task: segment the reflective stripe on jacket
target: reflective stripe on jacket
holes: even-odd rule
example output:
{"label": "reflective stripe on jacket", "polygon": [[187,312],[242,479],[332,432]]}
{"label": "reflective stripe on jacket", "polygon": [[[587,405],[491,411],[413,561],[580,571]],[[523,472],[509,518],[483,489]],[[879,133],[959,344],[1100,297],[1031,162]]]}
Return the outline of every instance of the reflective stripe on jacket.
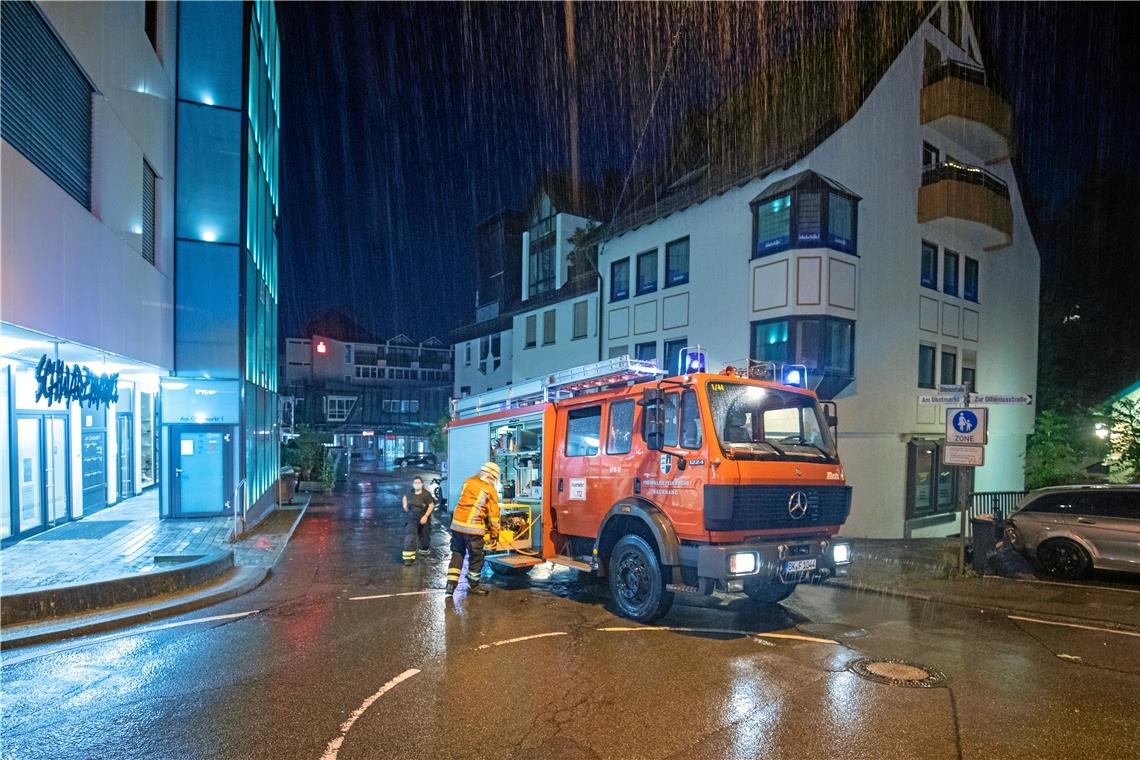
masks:
{"label": "reflective stripe on jacket", "polygon": [[482,535],[488,531],[494,534],[498,533],[500,522],[500,512],[497,492],[492,486],[477,476],[466,479],[454,511],[450,530],[470,535]]}

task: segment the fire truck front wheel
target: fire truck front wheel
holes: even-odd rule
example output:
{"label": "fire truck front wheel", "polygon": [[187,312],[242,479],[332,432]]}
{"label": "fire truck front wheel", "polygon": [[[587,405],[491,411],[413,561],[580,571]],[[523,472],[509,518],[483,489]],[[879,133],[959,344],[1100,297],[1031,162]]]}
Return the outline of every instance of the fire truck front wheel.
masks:
{"label": "fire truck front wheel", "polygon": [[656,621],[668,612],[673,602],[673,593],[666,591],[663,571],[654,549],[642,536],[630,534],[619,539],[611,552],[609,568],[609,582],[613,601],[621,615],[645,623]]}

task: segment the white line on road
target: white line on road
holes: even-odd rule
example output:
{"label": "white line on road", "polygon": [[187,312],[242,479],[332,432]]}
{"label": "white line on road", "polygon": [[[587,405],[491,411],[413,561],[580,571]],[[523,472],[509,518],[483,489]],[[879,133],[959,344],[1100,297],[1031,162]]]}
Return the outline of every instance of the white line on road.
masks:
{"label": "white line on road", "polygon": [[1140,633],[1071,623],[1036,619],[1026,617],[1011,615],[1007,615],[1008,619],[1015,621],[1019,621],[1086,630],[1140,638]]}
{"label": "white line on road", "polygon": [[[1140,594],[1140,589],[1130,589],[1087,584],[1067,583],[1034,579],[1011,578],[1006,580],[1010,580],[1021,583],[1028,583],[1044,585],[1070,587],[1085,590],[1097,590],[1135,594]],[[987,578],[998,576],[987,576]]]}
{"label": "white line on road", "polygon": [[374,702],[386,693],[404,681],[420,673],[419,669],[412,668],[405,671],[386,683],[375,693],[369,697],[341,724],[339,736],[330,741],[320,760],[336,760],[339,750],[345,739],[348,732],[354,724]]}
{"label": "white line on road", "polygon": [[420,591],[393,593],[352,597],[348,599],[354,601],[410,596],[431,594],[440,592],[440,589],[429,589]]}
{"label": "white line on road", "polygon": [[566,632],[549,632],[547,633],[537,634],[498,641],[488,644],[484,644],[477,647],[476,651],[520,642],[530,640],[549,637],[564,636],[569,634]]}
{"label": "white line on road", "polygon": [[96,638],[53,649],[49,651],[37,652],[3,661],[0,667],[4,667],[37,658],[122,638],[150,633],[185,626],[237,619],[255,614],[260,610],[251,610],[245,612],[225,614],[155,625]]}
{"label": "white line on road", "polygon": [[626,632],[665,631],[744,636],[796,640],[817,643],[839,645],[836,641],[827,639],[794,634],[772,633],[762,633],[750,632],[732,629],[696,628],[664,626],[644,626],[642,627],[604,627],[596,629],[605,632]]}

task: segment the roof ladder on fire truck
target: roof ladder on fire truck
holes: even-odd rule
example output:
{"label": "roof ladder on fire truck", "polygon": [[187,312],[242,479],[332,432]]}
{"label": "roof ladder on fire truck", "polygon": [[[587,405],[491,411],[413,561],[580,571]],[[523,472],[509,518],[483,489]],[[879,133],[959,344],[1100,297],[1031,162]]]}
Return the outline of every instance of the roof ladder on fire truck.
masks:
{"label": "roof ladder on fire truck", "polygon": [[654,361],[635,360],[626,355],[571,368],[452,401],[452,419],[464,419],[514,408],[524,407],[570,397],[599,389],[659,378],[666,374]]}

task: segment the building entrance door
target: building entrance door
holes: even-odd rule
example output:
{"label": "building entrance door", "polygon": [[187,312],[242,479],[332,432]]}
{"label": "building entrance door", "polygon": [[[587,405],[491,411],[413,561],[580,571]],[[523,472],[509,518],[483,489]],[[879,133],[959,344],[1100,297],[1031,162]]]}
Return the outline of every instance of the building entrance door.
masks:
{"label": "building entrance door", "polygon": [[173,517],[212,516],[230,514],[232,510],[232,434],[230,428],[222,426],[179,426],[172,429],[172,468],[174,479],[172,490]]}
{"label": "building entrance door", "polygon": [[46,517],[49,522],[56,524],[71,520],[69,485],[68,428],[66,415],[48,415],[43,418],[44,422],[44,476]]}
{"label": "building entrance door", "polygon": [[22,417],[17,417],[17,470],[15,474],[18,484],[18,501],[14,534],[20,534],[42,527],[44,520],[43,477],[41,421],[39,417]]}
{"label": "building entrance door", "polygon": [[134,482],[133,473],[134,451],[133,420],[131,414],[119,414],[117,419],[118,429],[118,493],[120,500],[134,496]]}

